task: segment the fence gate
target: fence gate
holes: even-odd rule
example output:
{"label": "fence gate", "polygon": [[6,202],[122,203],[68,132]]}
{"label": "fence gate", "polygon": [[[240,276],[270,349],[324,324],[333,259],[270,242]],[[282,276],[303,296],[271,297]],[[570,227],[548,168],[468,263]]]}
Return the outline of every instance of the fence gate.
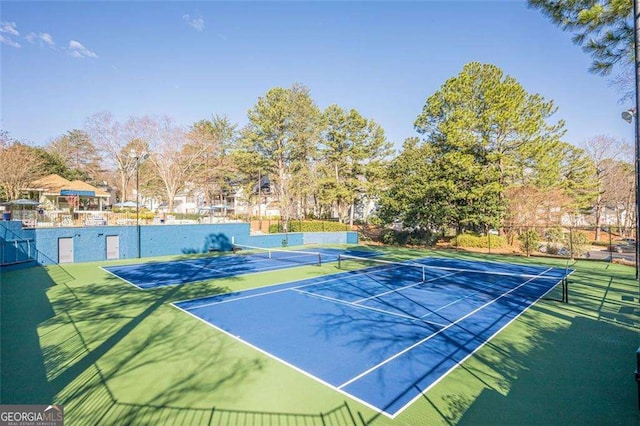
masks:
{"label": "fence gate", "polygon": [[58,263],[62,264],[63,263],[73,263],[74,259],[74,247],[73,238],[67,238],[58,238]]}
{"label": "fence gate", "polygon": [[114,235],[112,236],[106,236],[106,259],[109,260],[119,259],[119,235]]}

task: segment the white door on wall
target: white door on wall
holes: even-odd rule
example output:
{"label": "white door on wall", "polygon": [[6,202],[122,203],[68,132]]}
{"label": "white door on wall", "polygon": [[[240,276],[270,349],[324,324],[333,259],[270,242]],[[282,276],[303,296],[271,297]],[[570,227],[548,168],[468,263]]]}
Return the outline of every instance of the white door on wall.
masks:
{"label": "white door on wall", "polygon": [[66,237],[68,238],[58,238],[58,263],[62,264],[63,263],[74,263],[74,247],[73,238]]}
{"label": "white door on wall", "polygon": [[119,236],[115,235],[116,236],[106,236],[106,259],[109,260],[119,259]]}

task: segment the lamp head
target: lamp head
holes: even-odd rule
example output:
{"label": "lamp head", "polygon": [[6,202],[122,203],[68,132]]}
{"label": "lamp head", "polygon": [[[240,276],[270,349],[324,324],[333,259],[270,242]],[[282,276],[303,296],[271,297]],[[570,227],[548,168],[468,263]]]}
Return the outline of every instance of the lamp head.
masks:
{"label": "lamp head", "polygon": [[627,123],[631,123],[633,119],[635,116],[635,111],[634,109],[630,109],[623,112],[622,112],[621,116]]}

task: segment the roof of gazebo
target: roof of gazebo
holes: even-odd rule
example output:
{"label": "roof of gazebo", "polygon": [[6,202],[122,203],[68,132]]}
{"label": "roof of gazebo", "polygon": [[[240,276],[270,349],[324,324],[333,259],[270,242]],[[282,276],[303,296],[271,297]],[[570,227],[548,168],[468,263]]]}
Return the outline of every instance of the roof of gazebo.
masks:
{"label": "roof of gazebo", "polygon": [[70,181],[56,174],[51,174],[32,182],[26,190],[44,192],[45,194],[66,196],[75,195],[87,197],[109,197],[108,193],[85,182],[78,180]]}

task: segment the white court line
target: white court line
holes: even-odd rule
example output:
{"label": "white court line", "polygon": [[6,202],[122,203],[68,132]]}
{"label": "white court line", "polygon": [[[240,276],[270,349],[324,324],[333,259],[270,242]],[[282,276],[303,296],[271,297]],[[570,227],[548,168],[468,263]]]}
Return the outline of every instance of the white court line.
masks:
{"label": "white court line", "polygon": [[483,342],[480,344],[461,360],[457,362],[454,362],[454,365],[440,376],[408,402],[397,410],[394,415],[389,415],[393,420],[402,413],[409,406],[419,399],[423,398],[427,392],[441,381],[450,373],[472,356],[486,344],[522,315],[536,303],[548,294],[556,287],[557,283],[552,286],[535,300],[531,302],[528,306],[516,315]]}
{"label": "white court line", "polygon": [[[233,302],[239,300],[278,293],[289,290],[298,289],[321,284],[342,279],[349,273],[342,272],[332,278],[299,286],[283,288],[276,290],[229,299],[215,302],[207,303],[193,307],[194,308],[199,308],[219,304]],[[213,296],[207,296],[199,299],[206,299],[206,298],[222,296],[226,294],[251,291],[260,289],[260,287],[257,288],[244,290],[234,291]],[[283,286],[290,285],[296,282],[310,280],[308,279],[301,280],[297,280],[286,283],[280,283],[264,287]],[[180,303],[198,300],[198,298],[194,299],[189,299],[184,301],[176,302],[174,303]],[[311,278],[309,279],[313,280],[316,278]],[[345,275],[341,277],[340,275]]]}
{"label": "white court line", "polygon": [[201,318],[189,311],[181,308],[172,303],[171,305],[196,319],[201,321],[218,331],[244,344],[270,358],[275,360],[316,381],[372,409],[373,410],[391,418],[392,415],[369,403],[355,396],[348,393],[325,381],[320,378],[315,376],[299,367],[284,360],[259,347],[252,344],[238,336],[232,334],[225,330],[202,318]]}
{"label": "white court line", "polygon": [[[442,306],[437,309],[422,316],[419,318],[424,318],[428,316],[436,313],[446,308],[456,304],[465,300],[480,292],[498,285],[502,283],[498,282],[494,283],[494,284],[484,287],[481,289],[473,291],[465,296],[458,298],[447,304]],[[535,277],[528,280],[536,279]]]}
{"label": "white court line", "polygon": [[139,290],[143,290],[145,289],[133,283],[114,273],[106,269],[102,266],[99,267],[99,268],[117,278],[133,286]]}
{"label": "white court line", "polygon": [[[430,280],[423,281],[395,289],[384,292],[379,294],[358,300],[352,303],[356,304],[376,298],[389,294],[401,291],[402,290],[410,288],[429,282],[444,278],[455,274],[458,272],[454,272],[442,276],[429,279]],[[369,275],[365,273],[361,275]]]}
{"label": "white court line", "polygon": [[422,320],[418,317],[396,313],[389,311],[384,310],[377,308],[354,304],[353,302],[344,301],[340,299],[309,292],[295,288],[291,288],[290,290],[313,297],[348,306],[354,308],[359,309],[368,310],[392,316],[408,319],[412,321],[418,321],[424,323],[431,324],[435,325],[439,327],[443,327],[446,325],[430,321]]}
{"label": "white court line", "polygon": [[[400,415],[408,407],[423,396],[426,392],[442,380],[452,371],[464,362],[498,334],[505,328],[522,315],[522,314],[553,289],[552,287],[529,305],[482,343],[461,360],[457,362],[425,389],[417,393],[415,397],[392,414],[387,412],[380,408],[360,399],[338,387],[334,386],[315,376],[275,356],[270,353],[243,340],[239,336],[235,336],[209,322],[182,308],[176,306],[176,302],[170,304],[176,308],[201,321],[211,327],[241,342],[267,356],[278,361],[311,378],[367,406],[389,418],[393,419]],[[325,282],[334,281],[344,278],[348,273],[340,272],[335,278],[295,288],[301,288],[318,284]],[[477,309],[476,311],[481,309],[503,297],[530,281],[530,280],[515,288]],[[287,283],[275,284],[267,287],[270,287],[286,285]],[[283,291],[294,288],[290,287],[288,288],[268,293],[273,293]],[[548,270],[554,268],[550,268],[542,273],[546,273]],[[293,281],[288,284],[290,284],[297,281]],[[266,293],[255,295],[256,296],[261,295]],[[460,318],[457,322],[464,318]]]}
{"label": "white court line", "polygon": [[[490,305],[536,278],[534,277],[513,288],[494,299],[484,304],[434,333],[419,341],[372,367],[339,386],[337,387],[341,389],[356,381],[372,372],[395,359],[411,350],[445,331],[479,311]],[[540,273],[541,275],[554,268],[550,268]]]}
{"label": "white court line", "polygon": [[[318,264],[308,263],[300,263],[299,265],[283,267],[281,264],[277,263],[277,259],[259,258],[256,262],[264,262],[274,265],[271,267],[261,267],[250,272],[235,274],[238,276],[243,276],[283,269],[290,269],[299,267],[314,266]],[[120,276],[101,267],[99,267],[114,276],[132,285],[140,290],[150,290],[165,287],[190,284],[220,278],[215,276],[205,278],[187,282],[176,282],[159,280],[164,284],[157,285],[156,281],[152,287],[141,287],[126,280]],[[200,258],[193,259],[162,262],[157,262],[157,264],[179,264],[186,263],[189,267],[212,270],[223,274],[227,277],[226,272],[222,272],[221,270],[192,263]],[[144,263],[116,266],[117,267],[129,267],[135,269],[141,265],[152,265],[156,263]],[[226,266],[242,266],[241,262]],[[186,300],[185,301],[202,299],[207,297]],[[336,261],[327,261],[328,264]],[[273,285],[282,285],[280,282]],[[345,272],[337,272],[339,274]]]}

